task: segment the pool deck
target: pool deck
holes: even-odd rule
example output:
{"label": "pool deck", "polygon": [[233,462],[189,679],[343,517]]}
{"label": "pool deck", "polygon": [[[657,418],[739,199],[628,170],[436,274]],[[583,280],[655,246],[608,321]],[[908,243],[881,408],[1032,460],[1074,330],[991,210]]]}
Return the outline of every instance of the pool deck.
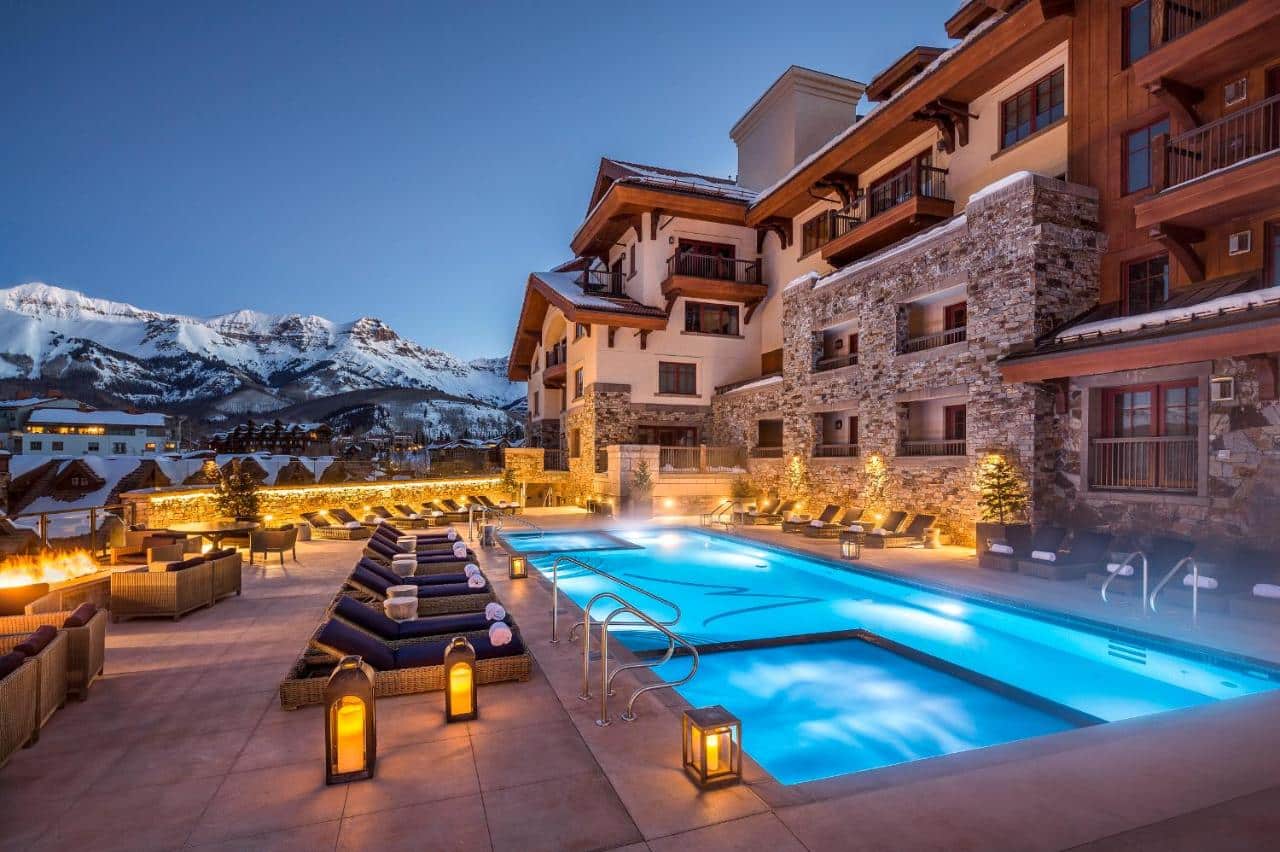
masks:
{"label": "pool deck", "polygon": [[[280,710],[275,688],[359,552],[359,543],[313,542],[299,545],[300,562],[246,570],[244,594],[175,622],[148,619],[110,626],[106,673],[85,703],[72,702],[53,717],[36,746],[18,753],[0,773],[0,849],[287,849],[626,850],[1039,849],[1271,849],[1280,830],[1280,770],[1274,735],[1280,728],[1280,694],[1262,695],[802,785],[780,786],[748,760],[746,786],[698,794],[679,769],[679,696],[663,691],[640,698],[637,722],[596,726],[597,703],[578,701],[581,655],[577,644],[550,645],[549,586],[541,578],[507,581],[504,560],[489,552],[481,557],[498,595],[516,618],[537,662],[530,682],[481,687],[479,721],[445,726],[439,693],[379,700],[379,764],[375,779],[337,787],[323,785],[320,709]],[[1173,616],[1147,619],[1121,607],[1101,607],[1096,591],[1024,578],[980,573],[971,555],[957,549],[868,554],[873,568],[1000,595],[1186,639],[1190,626]],[[1205,616],[1194,640],[1257,656],[1278,657],[1280,630],[1267,625],[1230,626]],[[831,555],[835,546],[753,529],[751,538]],[[582,518],[545,518],[545,527],[585,527]],[[640,681],[622,675],[613,707]]]}

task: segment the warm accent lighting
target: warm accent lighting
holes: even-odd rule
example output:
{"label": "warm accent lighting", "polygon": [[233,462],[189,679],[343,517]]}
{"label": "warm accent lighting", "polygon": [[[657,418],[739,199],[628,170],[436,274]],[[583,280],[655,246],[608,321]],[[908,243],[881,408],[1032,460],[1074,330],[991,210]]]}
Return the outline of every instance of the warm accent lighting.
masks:
{"label": "warm accent lighting", "polygon": [[850,560],[856,559],[861,557],[861,541],[851,535],[849,538],[842,538],[840,542],[841,548],[841,555],[843,559]]}
{"label": "warm accent lighting", "polygon": [[664,509],[670,510],[674,508],[676,504],[674,499],[670,498],[665,498],[663,503]]}
{"label": "warm accent lighting", "polygon": [[373,777],[376,760],[376,736],[373,670],[358,656],[342,657],[325,686],[326,721],[325,732],[326,766],[326,783],[330,785]]}
{"label": "warm accent lighting", "polygon": [[446,722],[468,721],[478,718],[475,668],[476,656],[474,648],[465,637],[457,636],[452,639],[444,655],[445,683],[445,704]]}
{"label": "warm accent lighting", "polygon": [[699,787],[705,788],[722,786],[739,783],[742,779],[741,752],[741,722],[723,707],[715,706],[685,711],[682,722],[683,742],[682,752],[684,769]]}
{"label": "warm accent lighting", "polygon": [[512,554],[509,559],[509,579],[522,579],[527,577],[527,558],[523,555],[518,555]]}

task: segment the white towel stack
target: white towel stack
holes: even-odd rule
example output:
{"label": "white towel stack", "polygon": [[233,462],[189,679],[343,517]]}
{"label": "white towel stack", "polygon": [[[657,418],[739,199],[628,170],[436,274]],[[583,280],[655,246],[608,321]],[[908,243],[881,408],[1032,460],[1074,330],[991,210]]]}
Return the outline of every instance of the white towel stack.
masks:
{"label": "white towel stack", "polygon": [[439,510],[433,510],[429,513],[432,518],[436,518],[443,517],[444,513]]}
{"label": "white towel stack", "polygon": [[418,602],[416,597],[390,597],[383,601],[384,612],[390,618],[396,621],[403,621],[412,619],[417,616]]}
{"label": "white towel stack", "polygon": [[858,524],[851,524],[848,528],[849,532],[859,533],[863,533],[864,529],[862,525]]}
{"label": "white towel stack", "polygon": [[1213,590],[1218,588],[1218,583],[1217,579],[1212,577],[1201,575],[1194,579],[1192,574],[1189,573],[1183,576],[1183,586],[1191,587],[1198,584],[1194,581],[1197,579],[1199,588],[1207,590]]}
{"label": "white towel stack", "polygon": [[477,589],[481,589],[485,587],[486,583],[484,577],[477,574],[468,576],[467,584],[470,588]]}
{"label": "white towel stack", "polygon": [[821,528],[825,526],[825,523],[819,519],[815,519],[811,520],[809,525],[814,528]]}
{"label": "white towel stack", "polygon": [[447,528],[446,533],[447,538],[451,541],[456,541],[458,537],[457,530],[451,526]]}
{"label": "white towel stack", "polygon": [[422,516],[418,513],[411,513],[405,516],[412,520],[420,520]]}
{"label": "white towel stack", "polygon": [[454,541],[452,548],[452,552],[455,557],[460,559],[466,557],[467,553],[467,549],[465,543],[460,541]]}
{"label": "white towel stack", "polygon": [[366,520],[372,520],[372,522],[379,525],[387,523],[387,519],[380,516],[366,516]]}
{"label": "white towel stack", "polygon": [[480,575],[480,569],[475,563],[469,563],[464,566],[464,574],[468,577]]}
{"label": "white towel stack", "polygon": [[500,603],[494,602],[486,604],[484,612],[486,619],[490,621],[503,621],[506,617],[506,612],[504,607]]}
{"label": "white towel stack", "polygon": [[1107,571],[1112,574],[1118,574],[1121,576],[1132,576],[1134,572],[1133,564],[1112,563],[1107,564]]}
{"label": "white towel stack", "polygon": [[344,526],[348,529],[358,529],[362,526],[360,522],[355,521],[344,522]]}
{"label": "white towel stack", "polygon": [[491,644],[496,647],[503,646],[510,643],[513,639],[513,634],[510,627],[502,621],[495,621],[489,628],[489,639]]}
{"label": "white towel stack", "polygon": [[388,598],[397,597],[412,597],[416,599],[418,587],[414,585],[397,585],[388,587],[386,594]]}
{"label": "white towel stack", "polygon": [[1014,551],[1013,547],[1007,544],[999,542],[993,542],[988,545],[989,552],[1004,555],[1013,555]]}
{"label": "white towel stack", "polygon": [[1033,550],[1030,556],[1034,559],[1051,562],[1056,562],[1056,553],[1047,551],[1037,550]]}

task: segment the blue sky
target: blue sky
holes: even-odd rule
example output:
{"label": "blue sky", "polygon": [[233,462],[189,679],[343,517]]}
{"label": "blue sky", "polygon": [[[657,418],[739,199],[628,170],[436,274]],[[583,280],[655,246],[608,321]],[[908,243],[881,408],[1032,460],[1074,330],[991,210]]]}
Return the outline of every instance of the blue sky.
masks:
{"label": "blue sky", "polygon": [[38,279],[159,310],[207,315],[248,307],[265,311],[317,313],[338,320],[378,315],[408,337],[467,357],[507,353],[526,273],[567,259],[569,235],[580,222],[600,155],[726,175],[736,170],[728,129],[770,82],[792,62],[865,81],[914,44],[948,44],[941,25],[960,0],[874,2],[412,3],[72,3],[5,0],[0,12],[0,273],[0,287]]}

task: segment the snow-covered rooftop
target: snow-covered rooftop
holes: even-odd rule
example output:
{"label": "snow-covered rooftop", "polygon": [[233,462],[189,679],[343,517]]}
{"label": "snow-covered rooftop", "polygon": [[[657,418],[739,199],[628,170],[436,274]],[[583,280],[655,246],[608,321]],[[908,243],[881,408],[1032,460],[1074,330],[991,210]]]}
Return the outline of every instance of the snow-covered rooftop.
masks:
{"label": "snow-covered rooftop", "polygon": [[124,426],[143,427],[165,427],[165,415],[155,412],[135,414],[119,411],[106,410],[84,411],[65,409],[40,409],[31,413],[28,423],[40,424]]}
{"label": "snow-covered rooftop", "polygon": [[1054,342],[1061,343],[1076,341],[1087,337],[1108,335],[1139,331],[1245,310],[1266,305],[1280,304],[1280,285],[1246,292],[1227,295],[1193,304],[1136,315],[1094,321],[1064,328],[1055,335]]}
{"label": "snow-covered rooftop", "polygon": [[0,401],[0,409],[9,409],[27,407],[52,402],[56,398],[48,397],[28,397],[28,398]]}
{"label": "snow-covered rooftop", "polygon": [[535,272],[534,276],[574,306],[583,309],[636,314],[666,315],[661,309],[642,304],[627,297],[615,297],[609,298],[584,291],[578,280],[578,273],[550,272]]}

